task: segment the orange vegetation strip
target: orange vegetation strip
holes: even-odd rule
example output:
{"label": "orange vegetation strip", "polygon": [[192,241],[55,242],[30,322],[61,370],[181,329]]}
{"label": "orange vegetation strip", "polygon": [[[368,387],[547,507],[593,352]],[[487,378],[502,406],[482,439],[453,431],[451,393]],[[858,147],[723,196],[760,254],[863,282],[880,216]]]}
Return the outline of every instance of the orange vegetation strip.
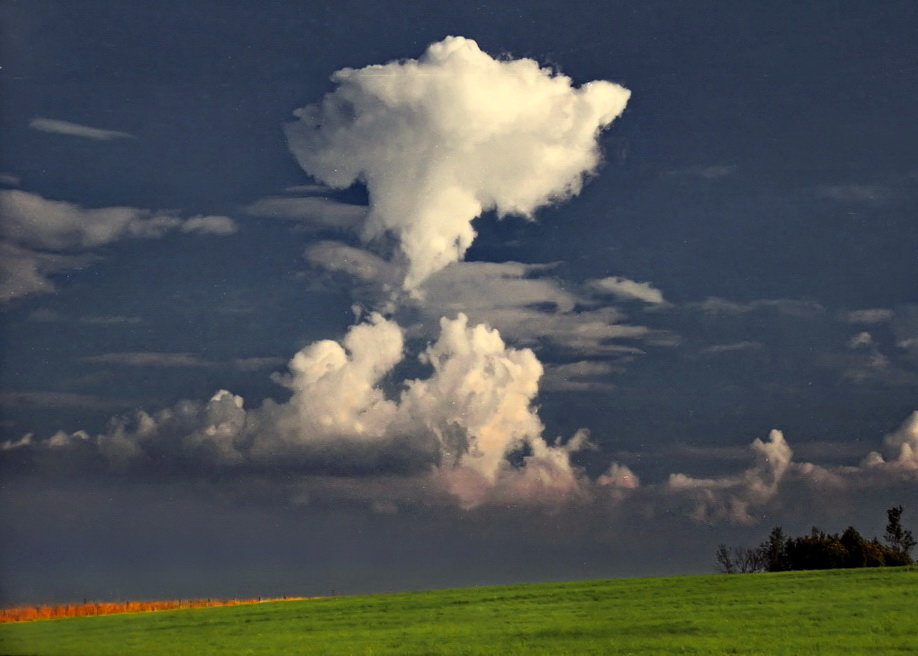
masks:
{"label": "orange vegetation strip", "polygon": [[305,598],[299,597],[284,597],[286,598],[215,600],[210,599],[190,600],[99,602],[50,606],[34,606],[4,609],[0,609],[0,623],[71,617],[154,611],[188,608],[227,606],[286,600],[299,600]]}

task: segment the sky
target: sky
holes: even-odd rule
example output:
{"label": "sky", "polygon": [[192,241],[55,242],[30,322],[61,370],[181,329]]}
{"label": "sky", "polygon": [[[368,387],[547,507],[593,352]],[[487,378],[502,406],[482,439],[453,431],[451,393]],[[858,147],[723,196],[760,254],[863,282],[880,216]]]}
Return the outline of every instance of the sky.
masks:
{"label": "sky", "polygon": [[911,2],[728,3],[546,2],[93,1],[5,0],[0,6],[0,251],[0,602],[337,594],[512,582],[710,572],[718,543],[757,545],[773,526],[882,534],[888,506],[905,505],[904,523],[918,528],[918,198],[918,8]]}

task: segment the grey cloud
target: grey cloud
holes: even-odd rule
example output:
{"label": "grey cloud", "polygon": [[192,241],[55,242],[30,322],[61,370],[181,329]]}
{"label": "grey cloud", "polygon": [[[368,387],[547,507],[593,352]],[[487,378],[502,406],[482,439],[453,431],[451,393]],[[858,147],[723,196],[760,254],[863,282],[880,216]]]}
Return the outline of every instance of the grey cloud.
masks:
{"label": "grey cloud", "polygon": [[260,199],[242,208],[246,213],[253,217],[290,220],[317,227],[335,228],[356,233],[359,226],[365,218],[369,207],[340,202],[329,198],[317,196],[273,196]]}
{"label": "grey cloud", "polygon": [[888,187],[880,185],[851,184],[847,185],[825,185],[815,188],[816,197],[824,198],[845,203],[855,203],[875,205],[884,204],[890,200],[892,193]]}
{"label": "grey cloud", "polygon": [[699,352],[700,355],[707,355],[709,356],[741,351],[759,350],[765,347],[762,343],[755,341],[742,341],[723,344],[717,344],[702,348]]}
{"label": "grey cloud", "polygon": [[619,276],[613,276],[600,279],[590,280],[587,284],[593,289],[600,293],[611,294],[622,299],[633,299],[656,305],[665,303],[662,292],[649,282],[638,282]]}
{"label": "grey cloud", "polygon": [[[157,238],[173,230],[226,236],[236,230],[235,223],[227,217],[201,216],[185,220],[169,212],[161,213],[130,207],[107,207],[91,209],[70,202],[50,200],[33,193],[17,190],[0,190],[0,234],[3,238],[0,247],[4,256],[0,265],[0,303],[19,297],[56,291],[51,275],[59,271],[81,268],[95,262],[95,257],[85,252],[121,239],[138,238]],[[69,254],[83,251],[81,255]]]}
{"label": "grey cloud", "polygon": [[192,354],[186,353],[137,352],[120,352],[116,353],[108,353],[79,358],[81,362],[92,364],[117,365],[143,367],[164,367],[168,368],[179,367],[190,367],[194,368],[215,366],[215,363],[204,360]]}
{"label": "grey cloud", "polygon": [[112,411],[130,406],[132,402],[105,398],[93,395],[67,392],[43,391],[9,391],[0,393],[0,405],[21,407],[52,408],[83,408]]}
{"label": "grey cloud", "polygon": [[842,315],[844,320],[849,323],[856,324],[875,324],[887,322],[891,320],[894,314],[893,310],[882,308],[871,308],[846,312]]}
{"label": "grey cloud", "polygon": [[94,263],[97,258],[91,255],[67,255],[34,251],[6,242],[0,241],[0,302],[8,302],[16,298],[37,294],[55,292],[56,288],[51,279],[52,275],[61,271],[82,269]]}

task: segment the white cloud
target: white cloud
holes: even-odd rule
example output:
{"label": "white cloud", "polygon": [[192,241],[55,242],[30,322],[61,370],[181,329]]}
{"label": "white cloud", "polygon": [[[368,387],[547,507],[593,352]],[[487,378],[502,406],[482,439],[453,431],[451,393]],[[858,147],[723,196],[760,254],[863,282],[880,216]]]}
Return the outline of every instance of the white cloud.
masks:
{"label": "white cloud", "polygon": [[651,304],[664,304],[663,293],[650,282],[638,282],[619,276],[614,276],[588,281],[589,286],[601,293],[607,293],[626,300],[635,299]]}
{"label": "white cloud", "polygon": [[864,465],[868,467],[893,469],[908,472],[918,473],[918,410],[911,413],[898,429],[885,437],[884,442],[886,457],[877,452],[872,452],[864,459]]}
{"label": "white cloud", "polygon": [[7,186],[16,187],[20,186],[21,182],[21,178],[15,175],[4,173],[0,173],[0,183]]}
{"label": "white cloud", "polygon": [[70,202],[50,200],[33,193],[17,190],[1,190],[0,195],[0,209],[3,219],[0,229],[4,238],[28,247],[55,250],[91,249],[123,238],[157,238],[174,229],[190,232],[201,232],[224,235],[235,231],[235,223],[227,217],[197,217],[184,221],[171,213],[156,213],[149,210],[121,206],[90,209]]}
{"label": "white cloud", "polygon": [[[164,461],[203,462],[222,467],[255,467],[302,466],[305,470],[379,468],[383,462],[408,468],[410,477],[419,477],[465,507],[508,501],[524,504],[554,503],[587,495],[585,477],[570,463],[570,454],[589,445],[586,434],[581,432],[565,444],[546,442],[534,402],[543,368],[531,350],[508,348],[497,331],[482,325],[470,325],[465,316],[441,320],[441,334],[420,356],[432,372],[428,377],[403,381],[400,392],[390,398],[382,389],[382,382],[404,358],[404,335],[399,325],[376,314],[350,329],[342,342],[323,340],[304,348],[289,362],[289,373],[274,378],[293,393],[286,402],[266,401],[261,407],[247,410],[242,398],[222,389],[207,403],[185,401],[154,414],[143,412],[114,420],[107,432],[87,439],[84,433],[58,434],[41,444],[51,449],[91,444],[115,467],[126,468]],[[123,354],[94,359],[101,361],[154,366],[200,366],[200,361],[182,354]],[[522,464],[512,464],[509,457],[523,449]]]}
{"label": "white cloud", "polygon": [[630,92],[612,83],[597,80],[574,89],[569,78],[542,68],[533,60],[496,60],[480,50],[473,40],[450,37],[431,45],[419,60],[405,60],[358,69],[342,69],[332,76],[338,89],[295,113],[298,120],[286,126],[289,143],[301,166],[317,179],[334,188],[345,188],[357,180],[366,182],[371,198],[370,212],[363,225],[362,236],[369,240],[393,233],[409,266],[404,286],[412,290],[433,273],[461,258],[476,236],[470,222],[484,210],[493,208],[500,214],[530,216],[540,206],[578,194],[584,177],[594,171],[600,161],[596,136],[623,111]]}
{"label": "white cloud", "polygon": [[67,121],[37,117],[30,121],[29,126],[34,129],[45,132],[105,141],[120,139],[135,139],[134,135],[125,132],[95,128]]}

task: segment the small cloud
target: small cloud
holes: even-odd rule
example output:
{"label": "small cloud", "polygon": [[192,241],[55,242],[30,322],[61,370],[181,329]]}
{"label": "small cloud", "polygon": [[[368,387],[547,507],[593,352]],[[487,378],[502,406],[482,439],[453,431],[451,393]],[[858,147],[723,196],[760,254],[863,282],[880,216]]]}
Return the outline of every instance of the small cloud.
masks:
{"label": "small cloud", "polygon": [[760,350],[764,347],[760,342],[754,341],[743,341],[739,342],[713,345],[703,348],[699,353],[703,355],[715,355],[732,352],[756,350]]}
{"label": "small cloud", "polygon": [[179,229],[183,232],[222,236],[232,235],[238,231],[238,226],[231,218],[224,216],[195,216],[184,221]]}
{"label": "small cloud", "polygon": [[852,349],[867,348],[875,346],[875,342],[869,332],[863,331],[852,337],[848,343],[848,348]]}
{"label": "small cloud", "polygon": [[142,319],[135,316],[117,316],[90,316],[82,317],[78,320],[81,324],[103,326],[122,325],[132,325],[142,323]]}
{"label": "small cloud", "polygon": [[135,139],[134,135],[125,132],[119,131],[95,128],[67,121],[37,117],[30,121],[29,127],[39,131],[105,141],[120,139]]}
{"label": "small cloud", "polygon": [[865,309],[847,312],[843,317],[846,322],[854,324],[871,324],[884,323],[890,321],[894,315],[893,309],[873,308],[871,309]]}
{"label": "small cloud", "polygon": [[651,304],[661,304],[665,303],[662,292],[649,282],[638,282],[619,276],[613,276],[600,279],[591,280],[587,283],[591,288],[601,293],[607,293],[626,300],[639,300]]}
{"label": "small cloud", "polygon": [[21,183],[21,177],[13,175],[4,173],[0,173],[0,184],[6,186],[15,187],[19,187]]}

